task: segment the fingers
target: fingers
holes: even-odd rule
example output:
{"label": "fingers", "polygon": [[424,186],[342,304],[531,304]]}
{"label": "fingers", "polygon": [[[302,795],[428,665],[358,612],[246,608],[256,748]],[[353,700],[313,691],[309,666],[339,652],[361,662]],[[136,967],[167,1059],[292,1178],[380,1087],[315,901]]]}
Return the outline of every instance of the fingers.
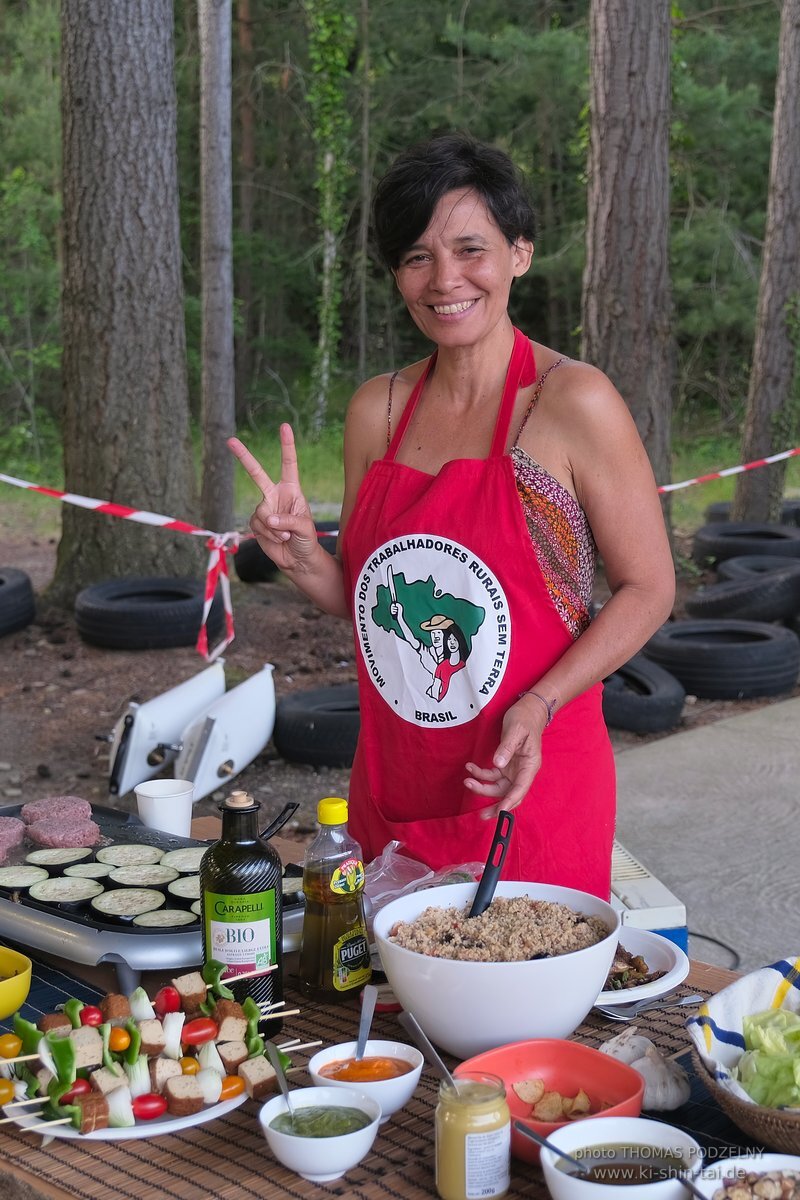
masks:
{"label": "fingers", "polygon": [[228,447],[266,498],[274,485],[270,477],[255,457],[238,438],[230,438],[227,442]]}
{"label": "fingers", "polygon": [[283,423],[280,428],[281,456],[281,478],[283,482],[299,486],[299,479],[298,464],[295,443],[292,429],[289,424]]}

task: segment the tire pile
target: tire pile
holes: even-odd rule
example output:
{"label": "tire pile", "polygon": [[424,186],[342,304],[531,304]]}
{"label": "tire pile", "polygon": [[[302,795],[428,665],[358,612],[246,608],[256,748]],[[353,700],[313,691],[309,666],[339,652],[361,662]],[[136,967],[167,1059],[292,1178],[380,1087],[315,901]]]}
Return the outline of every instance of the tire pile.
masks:
{"label": "tire pile", "polygon": [[[605,682],[604,710],[609,726],[643,732],[675,727],[681,715],[675,694],[663,678],[650,679],[648,673],[655,667],[666,673],[686,693],[705,699],[743,699],[784,695],[796,686],[800,672],[800,501],[784,501],[781,524],[756,524],[729,522],[730,504],[714,504],[706,510],[707,524],[698,529],[693,540],[693,559],[702,567],[715,566],[717,581],[699,589],[685,601],[689,619],[668,622],[646,643],[642,654]],[[637,663],[646,676],[627,684],[623,682]],[[642,698],[638,704],[630,692],[638,690]],[[667,697],[672,694],[671,710]]]}

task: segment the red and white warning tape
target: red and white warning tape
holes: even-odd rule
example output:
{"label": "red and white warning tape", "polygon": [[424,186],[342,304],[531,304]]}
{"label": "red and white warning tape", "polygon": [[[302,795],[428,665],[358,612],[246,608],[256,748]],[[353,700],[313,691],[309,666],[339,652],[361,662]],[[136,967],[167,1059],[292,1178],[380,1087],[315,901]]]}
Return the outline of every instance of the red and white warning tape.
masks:
{"label": "red and white warning tape", "polygon": [[[209,554],[206,577],[205,595],[201,626],[196,645],[197,650],[210,662],[214,661],[235,638],[227,557],[227,551],[231,549],[235,552],[241,539],[238,532],[219,533],[201,528],[187,522],[151,512],[37,485],[33,483],[0,473],[0,481],[45,495],[86,509],[152,526],[160,527],[195,536],[206,537]],[[210,653],[208,647],[207,620],[218,582],[221,590],[225,619],[225,637]]]}
{"label": "red and white warning tape", "polygon": [[[58,499],[64,502],[105,514],[208,539],[209,558],[207,567],[204,605],[201,625],[196,648],[208,661],[214,661],[235,638],[227,555],[228,550],[236,551],[243,536],[236,532],[217,533],[171,517],[46,487],[0,473],[0,481]],[[668,493],[713,480],[730,476],[800,455],[800,446],[745,464],[679,482],[658,486],[659,493]],[[208,616],[218,583],[221,591],[225,616],[226,633],[224,638],[210,653],[208,649],[207,624]],[[319,532],[318,537],[336,536],[335,532]]]}
{"label": "red and white warning tape", "polygon": [[798,447],[741,465],[725,469],[698,477],[680,482],[659,486],[658,491],[663,494],[679,490],[693,485],[707,482],[713,480],[727,477],[800,455],[800,447]]}

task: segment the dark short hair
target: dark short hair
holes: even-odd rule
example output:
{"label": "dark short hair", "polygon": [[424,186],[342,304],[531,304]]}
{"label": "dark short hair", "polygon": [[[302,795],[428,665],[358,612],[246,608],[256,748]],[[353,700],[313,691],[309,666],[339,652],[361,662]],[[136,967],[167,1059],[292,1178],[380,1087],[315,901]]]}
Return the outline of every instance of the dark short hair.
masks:
{"label": "dark short hair", "polygon": [[400,154],[377,185],[373,208],[374,227],[379,253],[389,269],[397,268],[406,249],[414,244],[429,224],[435,207],[443,195],[454,190],[469,188],[478,193],[504,236],[512,246],[520,237],[532,241],[535,237],[535,215],[522,174],[504,151],[460,133],[451,133],[417,144]]}

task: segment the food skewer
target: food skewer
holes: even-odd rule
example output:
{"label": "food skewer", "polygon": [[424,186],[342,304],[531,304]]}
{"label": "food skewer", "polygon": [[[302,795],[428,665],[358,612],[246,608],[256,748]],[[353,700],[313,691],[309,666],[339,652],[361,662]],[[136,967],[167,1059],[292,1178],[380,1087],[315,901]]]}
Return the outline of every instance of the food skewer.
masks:
{"label": "food skewer", "polygon": [[279,1012],[274,1012],[273,1008],[277,1006],[269,1006],[266,1008],[262,1008],[261,1012],[262,1018],[277,1017],[282,1018],[286,1016],[298,1015],[302,1011],[298,1008],[290,1009],[286,1009]]}
{"label": "food skewer", "polygon": [[277,1047],[278,1049],[287,1053],[311,1048],[322,1045],[321,1039],[298,1044],[298,1039],[294,1039]]}
{"label": "food skewer", "polygon": [[31,1054],[22,1055],[6,1059],[7,1058],[0,1059],[0,1063],[4,1065],[12,1065],[19,1062],[22,1062],[37,1059],[41,1056],[37,1053],[29,1053]]}
{"label": "food skewer", "polygon": [[45,1103],[48,1099],[47,1095],[21,1100],[15,1100],[3,1106],[5,1111],[18,1108],[24,1106],[35,1104]]}
{"label": "food skewer", "polygon": [[235,975],[224,975],[220,977],[222,983],[236,983],[268,974],[277,969],[277,962],[267,967]]}

